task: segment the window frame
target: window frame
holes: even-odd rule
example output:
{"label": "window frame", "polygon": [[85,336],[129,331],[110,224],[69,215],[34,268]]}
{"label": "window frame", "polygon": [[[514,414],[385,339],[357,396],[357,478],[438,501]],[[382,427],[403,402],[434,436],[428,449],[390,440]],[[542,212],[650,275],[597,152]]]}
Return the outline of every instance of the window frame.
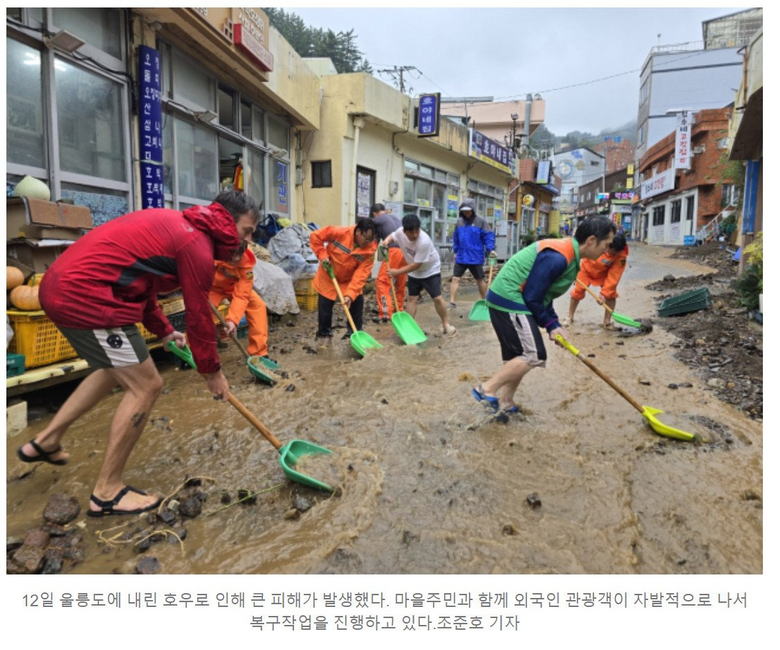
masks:
{"label": "window frame", "polygon": [[[311,161],[312,182],[311,187],[316,189],[323,188],[333,188],[332,177],[332,160],[328,159],[329,160],[323,160]],[[325,174],[325,169],[328,172]]]}

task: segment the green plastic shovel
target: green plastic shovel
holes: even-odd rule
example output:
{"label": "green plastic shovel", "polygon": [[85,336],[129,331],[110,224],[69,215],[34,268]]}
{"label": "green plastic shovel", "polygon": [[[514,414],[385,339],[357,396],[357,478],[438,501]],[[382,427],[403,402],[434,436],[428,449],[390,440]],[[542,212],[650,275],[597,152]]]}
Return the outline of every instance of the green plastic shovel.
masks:
{"label": "green plastic shovel", "polygon": [[[294,467],[300,458],[306,455],[319,454],[331,454],[331,450],[307,441],[299,440],[293,440],[283,445],[281,441],[232,394],[228,393],[227,399],[279,452],[279,462],[286,476],[291,480],[307,486],[325,491],[332,492],[333,488],[326,483],[298,471]],[[188,346],[180,348],[170,340],[166,345],[166,349],[188,363],[191,367],[196,368],[192,353]]]}
{"label": "green plastic shovel", "polygon": [[[230,337],[244,355],[246,360],[246,364],[251,374],[256,378],[268,384],[273,385],[279,381],[281,377],[273,372],[279,368],[279,364],[268,358],[256,355],[250,355],[246,349],[238,339],[234,332]],[[226,327],[226,323],[222,315],[214,305],[210,305],[212,310],[219,320],[222,325]]]}
{"label": "green plastic shovel", "polygon": [[366,332],[357,329],[345,301],[341,290],[331,265],[323,262],[323,265],[330,276],[332,280],[340,301],[352,330],[350,337],[350,342],[354,350],[361,356],[365,356],[368,349],[379,349],[383,347],[382,345]]}
{"label": "green plastic shovel", "polygon": [[601,371],[591,362],[581,355],[580,351],[559,334],[555,338],[561,345],[571,353],[608,384],[642,414],[655,432],[661,435],[685,441],[693,441],[697,439],[695,435],[673,427],[664,424],[658,420],[655,416],[662,413],[662,410],[647,406],[642,406],[631,397],[612,380]]}
{"label": "green plastic shovel", "polygon": [[[409,313],[399,310],[397,301],[395,285],[393,276],[390,274],[391,286],[391,295],[394,308],[394,312],[391,318],[391,322],[397,334],[406,345],[415,345],[426,341],[427,337],[422,329],[413,317]],[[389,261],[386,249],[382,249],[382,254],[389,267]]]}
{"label": "green plastic shovel", "polygon": [[[480,299],[474,303],[470,311],[468,318],[473,321],[490,321],[488,302],[484,299]],[[488,289],[492,281],[492,276],[496,261],[495,258],[489,258],[489,275],[487,285]]]}
{"label": "green plastic shovel", "polygon": [[597,301],[597,303],[609,312],[613,320],[623,325],[638,329],[644,329],[647,327],[640,322],[618,313],[614,311],[601,300],[590,288],[577,278],[577,282]]}

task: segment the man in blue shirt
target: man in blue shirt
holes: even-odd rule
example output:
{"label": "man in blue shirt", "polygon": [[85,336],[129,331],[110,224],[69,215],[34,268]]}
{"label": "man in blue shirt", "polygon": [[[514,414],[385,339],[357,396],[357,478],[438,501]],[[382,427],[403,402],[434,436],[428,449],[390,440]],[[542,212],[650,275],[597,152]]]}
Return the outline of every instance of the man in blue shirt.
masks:
{"label": "man in blue shirt", "polygon": [[457,292],[461,278],[468,269],[477,282],[481,298],[485,298],[487,287],[484,277],[483,269],[486,251],[491,257],[495,257],[495,236],[485,218],[477,216],[473,199],[465,199],[461,204],[459,210],[459,218],[453,234],[453,244],[452,249],[455,254],[455,261],[450,290],[450,309],[455,308]]}

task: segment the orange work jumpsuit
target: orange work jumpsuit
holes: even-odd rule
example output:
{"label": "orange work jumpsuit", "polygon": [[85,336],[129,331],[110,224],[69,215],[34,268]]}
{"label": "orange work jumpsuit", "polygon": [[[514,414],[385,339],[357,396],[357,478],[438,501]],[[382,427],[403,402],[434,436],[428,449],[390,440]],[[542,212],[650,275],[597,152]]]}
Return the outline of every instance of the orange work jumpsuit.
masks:
{"label": "orange work jumpsuit", "polygon": [[226,319],[238,325],[245,313],[249,327],[247,352],[251,355],[267,356],[268,323],[266,305],[253,288],[253,275],[256,259],[251,250],[247,249],[238,263],[215,261],[215,275],[209,294],[209,301],[216,306],[225,298],[231,300]]}
{"label": "orange work jumpsuit", "polygon": [[[596,260],[582,259],[577,279],[587,285],[601,286],[601,298],[610,300],[618,298],[617,286],[626,267],[628,254],[628,245],[618,253],[613,253],[608,249]],[[575,281],[570,296],[576,300],[583,300],[586,291],[579,283]]]}
{"label": "orange work jumpsuit", "polygon": [[[397,269],[407,265],[401,247],[390,247],[388,251],[389,263],[382,261],[375,284],[379,318],[388,318],[395,312],[391,293],[392,287],[391,279],[388,273],[388,268]],[[399,310],[403,312],[404,300],[408,274],[403,274],[394,278],[395,292]]]}
{"label": "orange work jumpsuit", "polygon": [[[362,294],[364,286],[371,273],[374,255],[377,245],[375,241],[360,249],[356,248],[355,237],[355,226],[327,226],[310,233],[310,247],[318,259],[329,258],[342,293],[345,297],[349,297],[354,301]],[[321,295],[330,300],[339,301],[332,279],[320,263],[312,284],[313,288]]]}

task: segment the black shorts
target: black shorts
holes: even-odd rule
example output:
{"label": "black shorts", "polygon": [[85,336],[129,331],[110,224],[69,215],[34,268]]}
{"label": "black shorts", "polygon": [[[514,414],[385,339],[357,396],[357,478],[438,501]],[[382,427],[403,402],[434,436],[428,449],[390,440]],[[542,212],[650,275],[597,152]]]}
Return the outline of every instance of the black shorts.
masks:
{"label": "black shorts", "polygon": [[423,288],[434,299],[441,296],[441,273],[436,274],[425,278],[415,278],[410,275],[407,284],[409,296],[419,296]]}
{"label": "black shorts", "polygon": [[470,271],[472,275],[476,280],[480,280],[484,278],[484,272],[483,265],[479,264],[462,264],[455,262],[453,270],[453,277],[461,278],[465,274],[466,270]]}
{"label": "black shorts", "polygon": [[149,357],[149,352],[145,342],[136,325],[123,326],[103,329],[80,329],[61,327],[57,327],[81,358],[85,360],[91,368],[97,369],[125,367],[142,363]]}
{"label": "black shorts", "polygon": [[500,344],[503,362],[519,357],[525,360],[531,367],[544,367],[547,357],[542,334],[533,316],[529,314],[522,314],[507,312],[489,307],[490,320],[497,335]]}

